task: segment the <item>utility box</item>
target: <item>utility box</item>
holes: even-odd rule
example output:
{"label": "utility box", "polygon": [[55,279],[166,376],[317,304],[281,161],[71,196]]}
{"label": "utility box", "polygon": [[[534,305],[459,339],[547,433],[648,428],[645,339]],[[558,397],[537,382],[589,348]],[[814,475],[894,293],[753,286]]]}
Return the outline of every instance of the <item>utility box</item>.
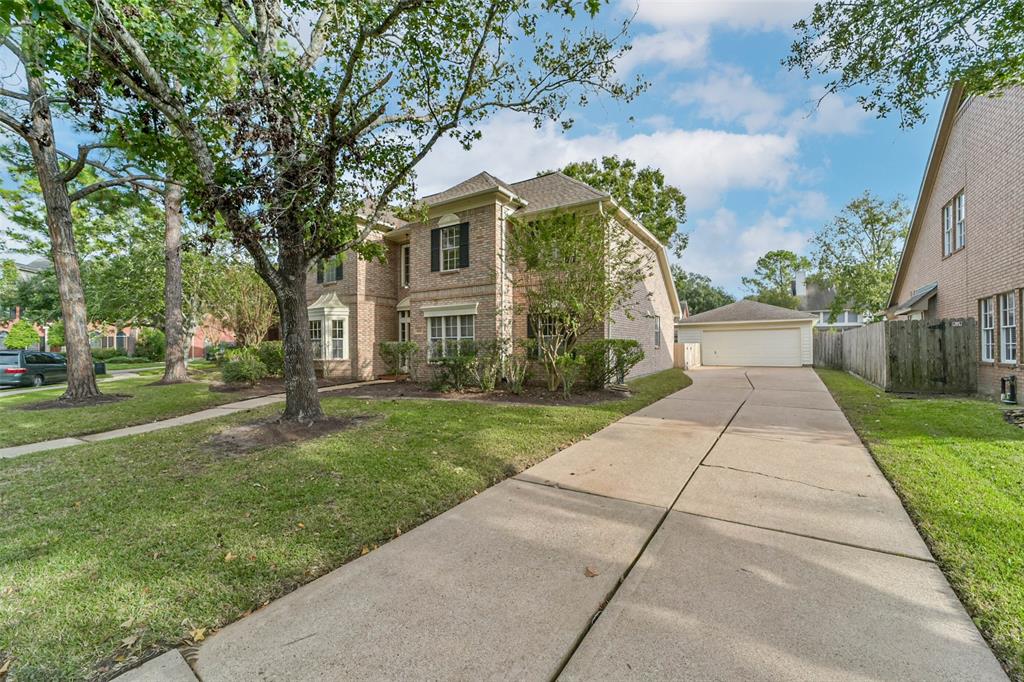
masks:
{"label": "utility box", "polygon": [[1001,377],[1000,381],[1001,387],[1000,394],[1002,402],[1008,404],[1017,404],[1018,400],[1017,398],[1016,375],[1007,376]]}

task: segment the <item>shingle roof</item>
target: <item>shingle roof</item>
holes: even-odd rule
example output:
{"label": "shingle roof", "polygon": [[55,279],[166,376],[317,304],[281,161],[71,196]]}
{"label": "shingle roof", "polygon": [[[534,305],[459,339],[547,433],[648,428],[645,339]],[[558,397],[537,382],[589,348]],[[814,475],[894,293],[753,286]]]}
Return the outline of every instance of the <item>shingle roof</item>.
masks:
{"label": "shingle roof", "polygon": [[474,176],[440,192],[423,197],[421,201],[428,205],[436,204],[471,195],[491,189],[503,188],[515,194],[515,191],[510,189],[507,183],[486,172],[482,172]]}
{"label": "shingle roof", "polygon": [[815,319],[811,315],[796,310],[765,304],[755,301],[745,299],[689,317],[682,323],[727,322],[759,321],[780,320],[804,320]]}
{"label": "shingle roof", "polygon": [[546,210],[557,207],[607,199],[609,195],[558,171],[555,171],[511,184],[512,190],[529,204],[520,212],[527,213]]}
{"label": "shingle roof", "polygon": [[915,291],[909,299],[899,305],[894,307],[894,314],[904,314],[916,310],[923,310],[927,308],[927,304],[930,298],[937,294],[938,283],[931,283]]}

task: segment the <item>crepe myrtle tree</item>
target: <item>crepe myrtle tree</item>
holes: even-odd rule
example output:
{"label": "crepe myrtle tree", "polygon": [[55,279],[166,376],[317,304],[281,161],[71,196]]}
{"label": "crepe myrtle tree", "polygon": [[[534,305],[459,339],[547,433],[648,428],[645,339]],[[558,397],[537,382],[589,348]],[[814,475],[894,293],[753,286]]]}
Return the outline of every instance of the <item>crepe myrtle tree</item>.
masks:
{"label": "crepe myrtle tree", "polygon": [[305,273],[317,261],[351,249],[362,257],[384,257],[379,243],[367,238],[388,206],[406,203],[413,197],[414,170],[440,140],[451,138],[468,148],[480,135],[480,124],[496,111],[509,110],[531,116],[538,127],[547,119],[571,126],[570,107],[581,106],[597,93],[628,101],[644,87],[640,81],[626,86],[615,77],[615,61],[629,47],[623,43],[627,25],[611,35],[596,29],[592,20],[604,3],[599,0],[353,0],[342,4],[333,0],[227,0],[201,4],[145,0],[71,0],[44,6],[43,14],[88,47],[95,61],[116,84],[153,108],[174,130],[190,153],[194,172],[181,179],[231,240],[246,249],[277,300],[284,335],[286,400],[284,420],[314,420],[322,417],[316,386],[305,299]]}
{"label": "crepe myrtle tree", "polygon": [[[114,145],[105,141],[82,144],[73,152],[59,149],[53,118],[61,115],[69,125],[92,128],[94,134],[102,131],[96,118],[84,124],[77,120],[73,100],[68,93],[74,90],[74,78],[70,80],[57,71],[57,64],[66,64],[64,50],[56,34],[23,3],[10,3],[3,6],[4,27],[0,28],[1,52],[9,65],[0,81],[0,127],[11,141],[6,151],[23,152],[36,176],[44,208],[49,254],[52,261],[61,303],[61,318],[64,322],[68,370],[67,387],[60,400],[74,402],[85,401],[99,396],[89,344],[85,298],[72,218],[72,204],[93,194],[112,187],[131,185],[142,187],[155,178],[150,174],[133,170],[130,163],[115,162],[111,156]],[[98,173],[90,182],[82,183],[86,167]]]}
{"label": "crepe myrtle tree", "polygon": [[649,250],[638,247],[637,241],[616,221],[599,211],[552,214],[528,221],[522,219],[514,220],[508,234],[507,247],[510,283],[522,296],[522,309],[535,336],[538,356],[547,371],[549,389],[553,391],[564,381],[565,366],[558,361],[561,356],[571,354],[577,344],[603,329],[613,312],[620,311],[630,319],[643,313],[630,307],[630,301],[654,268],[653,256]]}

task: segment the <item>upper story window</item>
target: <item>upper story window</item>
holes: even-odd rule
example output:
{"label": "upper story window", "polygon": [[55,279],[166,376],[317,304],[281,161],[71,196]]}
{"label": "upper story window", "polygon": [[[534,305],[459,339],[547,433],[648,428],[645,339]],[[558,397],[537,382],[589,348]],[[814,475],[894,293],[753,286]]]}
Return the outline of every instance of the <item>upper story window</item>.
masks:
{"label": "upper story window", "polygon": [[1015,363],[1017,358],[1017,317],[1016,294],[1012,292],[1000,295],[1000,335],[1001,361],[1005,363]]}
{"label": "upper story window", "polygon": [[444,272],[457,270],[469,266],[469,223],[463,223],[444,225],[431,230],[431,271],[436,272],[440,271]]}
{"label": "upper story window", "polygon": [[981,360],[985,362],[993,362],[995,355],[995,320],[993,300],[992,298],[981,299],[980,305],[981,353]]}
{"label": "upper story window", "polygon": [[411,248],[409,244],[401,245],[400,256],[400,281],[402,287],[407,288],[410,286],[411,256]]}
{"label": "upper story window", "polygon": [[654,345],[655,349],[660,349],[662,342],[662,333],[660,316],[655,315],[653,319],[655,327],[654,330]]}
{"label": "upper story window", "polygon": [[965,194],[962,190],[948,203],[942,208],[943,244],[943,255],[947,256],[963,248],[966,242],[966,209]]}
{"label": "upper story window", "polygon": [[343,259],[341,254],[330,259],[319,261],[317,268],[317,283],[331,283],[339,281],[343,279]]}

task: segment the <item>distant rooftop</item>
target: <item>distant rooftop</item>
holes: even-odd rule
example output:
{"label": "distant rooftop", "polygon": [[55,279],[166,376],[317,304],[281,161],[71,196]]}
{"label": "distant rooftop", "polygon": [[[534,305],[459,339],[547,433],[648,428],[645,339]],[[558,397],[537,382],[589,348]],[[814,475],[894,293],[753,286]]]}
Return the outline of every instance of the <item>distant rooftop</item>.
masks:
{"label": "distant rooftop", "polygon": [[766,321],[773,320],[805,320],[814,319],[814,317],[806,313],[799,311],[749,300],[743,299],[730,304],[691,316],[683,321],[684,324],[694,323],[719,322]]}

